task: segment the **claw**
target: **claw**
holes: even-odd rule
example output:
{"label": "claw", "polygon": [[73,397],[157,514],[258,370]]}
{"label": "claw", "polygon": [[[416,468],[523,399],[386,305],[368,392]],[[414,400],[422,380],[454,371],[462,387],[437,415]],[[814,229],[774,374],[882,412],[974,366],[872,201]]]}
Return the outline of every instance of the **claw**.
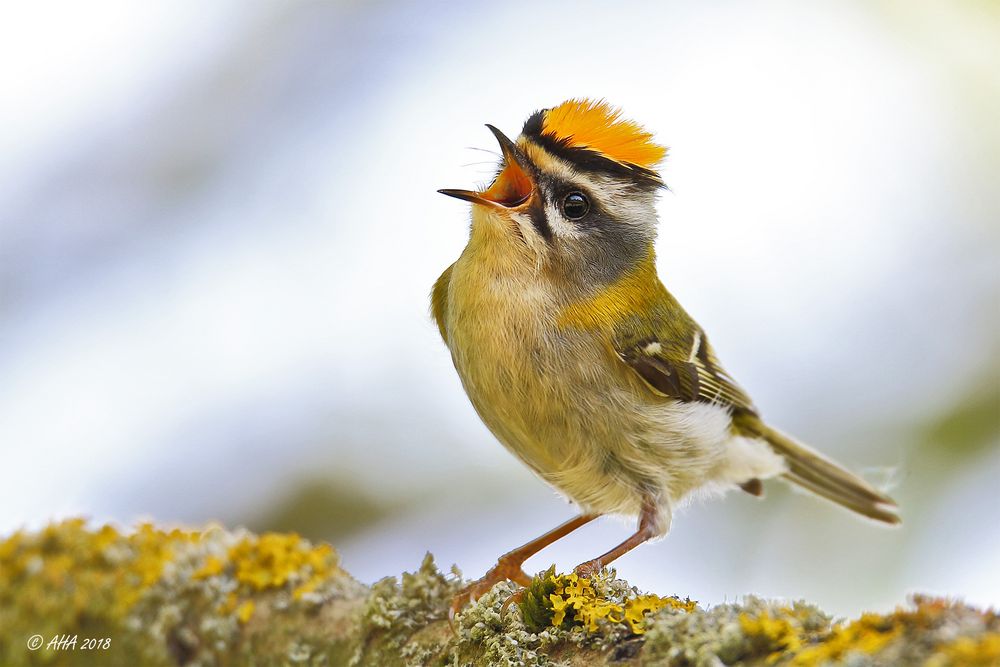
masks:
{"label": "claw", "polygon": [[503,603],[500,610],[500,614],[501,620],[504,620],[508,607],[512,604],[520,604],[523,600],[527,592],[527,588],[523,588],[510,595]]}
{"label": "claw", "polygon": [[[499,558],[497,564],[486,573],[483,578],[469,584],[454,597],[449,612],[449,621],[454,631],[454,618],[469,601],[479,597],[490,590],[497,583],[508,580],[525,587],[531,586],[532,577],[522,570],[522,564],[531,556],[552,543],[597,518],[597,514],[582,514],[568,521],[539,537],[507,553]],[[516,594],[504,602],[503,609],[522,598]],[[506,150],[505,157],[509,157]]]}
{"label": "claw", "polygon": [[471,583],[454,596],[449,612],[449,620],[454,631],[454,616],[468,604],[478,599],[488,592],[498,583],[508,580],[525,587],[531,584],[532,577],[522,570],[519,563],[515,564],[502,558],[498,563],[485,574],[482,578]]}
{"label": "claw", "polygon": [[457,593],[453,598],[449,610],[449,621],[454,629],[454,617],[468,604],[475,601],[482,594],[477,592],[479,587],[483,583],[483,579],[474,582]]}
{"label": "claw", "polygon": [[582,563],[574,568],[574,573],[581,578],[591,579],[602,570],[602,565],[599,558]]}

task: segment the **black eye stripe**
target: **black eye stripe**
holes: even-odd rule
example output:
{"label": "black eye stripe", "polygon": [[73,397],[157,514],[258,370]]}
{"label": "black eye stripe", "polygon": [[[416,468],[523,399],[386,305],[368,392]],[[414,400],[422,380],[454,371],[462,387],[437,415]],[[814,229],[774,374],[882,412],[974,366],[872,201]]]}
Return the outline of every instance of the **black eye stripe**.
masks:
{"label": "black eye stripe", "polygon": [[532,223],[539,235],[549,243],[553,242],[553,232],[545,215],[544,204],[541,197],[535,197],[532,203],[527,210],[528,215]]}

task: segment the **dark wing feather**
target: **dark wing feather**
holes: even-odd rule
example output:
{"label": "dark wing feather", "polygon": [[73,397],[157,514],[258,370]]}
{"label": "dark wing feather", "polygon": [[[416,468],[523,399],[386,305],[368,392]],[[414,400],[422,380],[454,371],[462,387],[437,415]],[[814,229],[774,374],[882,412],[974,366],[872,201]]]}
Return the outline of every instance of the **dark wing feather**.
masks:
{"label": "dark wing feather", "polygon": [[659,393],[688,402],[697,400],[700,392],[700,381],[698,371],[694,364],[674,362],[662,355],[646,353],[646,349],[657,341],[645,341],[618,351],[619,357],[635,371],[642,379]]}
{"label": "dark wing feather", "polygon": [[757,414],[750,397],[720,365],[701,328],[677,305],[658,317],[637,318],[618,327],[614,333],[614,346],[619,358],[629,366],[657,393],[685,402],[699,401],[723,406],[733,412],[739,411]]}
{"label": "dark wing feather", "polygon": [[751,399],[746,393],[725,370],[718,361],[703,332],[700,337],[700,344],[694,359],[696,365],[701,386],[699,400],[721,404],[756,414],[756,410]]}

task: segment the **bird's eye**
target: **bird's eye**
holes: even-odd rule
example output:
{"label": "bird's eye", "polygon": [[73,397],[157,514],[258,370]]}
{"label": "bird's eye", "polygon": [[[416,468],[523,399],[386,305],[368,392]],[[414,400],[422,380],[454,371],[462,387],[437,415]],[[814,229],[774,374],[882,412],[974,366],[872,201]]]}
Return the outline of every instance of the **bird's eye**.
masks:
{"label": "bird's eye", "polygon": [[566,217],[571,220],[578,220],[585,216],[589,211],[590,205],[588,198],[583,194],[579,192],[573,192],[565,196],[562,205],[562,210]]}

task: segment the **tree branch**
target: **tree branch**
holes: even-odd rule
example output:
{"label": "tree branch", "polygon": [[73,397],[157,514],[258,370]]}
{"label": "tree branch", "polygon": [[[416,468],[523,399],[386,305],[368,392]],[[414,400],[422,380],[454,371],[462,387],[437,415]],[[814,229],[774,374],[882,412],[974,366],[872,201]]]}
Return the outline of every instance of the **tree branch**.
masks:
{"label": "tree branch", "polygon": [[365,587],[344,572],[332,546],[312,544],[293,534],[255,534],[212,527],[202,531],[164,530],[147,524],[123,533],[110,526],[90,527],[82,520],[70,520],[30,533],[17,532],[0,543],[0,665],[149,665],[153,666],[272,665],[715,665],[930,664],[935,666],[1000,664],[1000,616],[955,602],[919,597],[890,615],[869,614],[839,624],[811,604],[770,602],[754,598],[706,609],[677,598],[642,595],[609,573],[589,581],[549,571],[538,578],[504,617],[499,611],[514,587],[500,584],[456,618],[454,631],[447,621],[448,604],[461,585],[458,573],[441,574],[429,554],[418,570]]}

